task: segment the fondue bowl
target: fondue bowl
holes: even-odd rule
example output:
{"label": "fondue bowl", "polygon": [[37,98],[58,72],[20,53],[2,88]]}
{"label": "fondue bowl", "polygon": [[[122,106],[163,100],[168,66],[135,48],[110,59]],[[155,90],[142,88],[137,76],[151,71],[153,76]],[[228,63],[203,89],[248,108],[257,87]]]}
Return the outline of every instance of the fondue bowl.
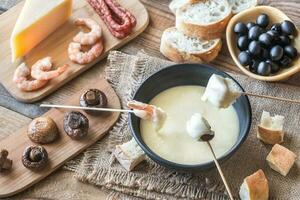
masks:
{"label": "fondue bowl", "polygon": [[[199,64],[177,64],[165,68],[155,73],[143,82],[137,90],[133,98],[135,100],[148,103],[158,94],[170,88],[178,86],[190,86],[190,85],[206,87],[208,80],[212,74],[217,74],[234,80],[243,92],[244,91],[240,84],[229,75],[228,74],[207,65]],[[178,163],[164,159],[153,151],[144,141],[141,132],[140,124],[141,120],[132,113],[129,116],[129,123],[133,136],[139,145],[143,150],[152,160],[161,165],[166,167],[183,171],[197,171],[207,169],[215,166],[212,160],[204,163],[186,164]],[[238,149],[247,137],[250,129],[252,113],[251,112],[251,107],[247,96],[242,95],[233,105],[233,107],[237,115],[239,127],[237,139],[233,146],[218,159],[221,163],[233,155]],[[198,101],[201,101],[200,97]]]}

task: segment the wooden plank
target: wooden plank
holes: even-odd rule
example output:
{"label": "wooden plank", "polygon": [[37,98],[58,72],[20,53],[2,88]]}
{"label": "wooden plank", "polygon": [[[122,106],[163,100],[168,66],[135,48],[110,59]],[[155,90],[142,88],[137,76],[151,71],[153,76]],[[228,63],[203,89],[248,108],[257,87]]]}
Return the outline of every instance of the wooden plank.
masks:
{"label": "wooden plank", "polygon": [[103,77],[103,73],[106,63],[106,59],[98,63],[93,67],[85,72],[75,79],[72,80],[63,86],[58,90],[51,95],[47,96],[43,100],[35,102],[30,104],[17,101],[14,97],[9,94],[3,86],[0,86],[0,105],[14,111],[22,114],[30,118],[34,118],[43,114],[49,110],[48,108],[40,108],[38,104],[45,103],[53,103],[57,104],[62,103],[72,95],[76,93],[79,89],[80,90],[92,81],[98,80]]}
{"label": "wooden plank", "polygon": [[[18,130],[31,121],[31,119],[12,111],[0,106],[0,141],[10,135],[15,133]],[[0,149],[4,147],[0,146]]]}
{"label": "wooden plank", "polygon": [[[149,18],[146,8],[137,0],[120,0],[119,3],[132,12],[137,19],[137,24],[132,33],[127,37],[121,40],[114,37],[111,34],[104,23],[89,4],[84,0],[74,0],[73,5],[73,12],[71,19],[32,50],[25,56],[24,61],[30,66],[38,60],[47,56],[51,56],[54,60],[54,66],[60,66],[64,64],[69,64],[70,66],[68,70],[60,76],[50,81],[45,87],[33,92],[24,92],[18,89],[12,80],[13,74],[19,63],[11,63],[11,57],[9,41],[12,30],[19,13],[21,10],[24,2],[22,2],[0,16],[0,43],[1,47],[0,52],[0,81],[5,87],[17,100],[25,102],[34,102],[48,95],[98,62],[107,56],[110,50],[119,48],[140,34],[148,26]],[[78,32],[79,28],[74,25],[73,22],[77,17],[87,17],[95,19],[101,26],[103,31],[103,36],[105,49],[103,54],[93,62],[85,65],[76,64],[69,60],[67,52],[68,46],[72,39]]]}
{"label": "wooden plank", "polygon": [[[117,120],[119,116],[119,113],[108,113],[98,116],[87,115],[89,119],[90,125],[88,136],[83,139],[78,141],[72,140],[65,133],[63,129],[63,121],[65,110],[52,109],[44,115],[46,115],[51,117],[57,124],[60,134],[58,140],[53,143],[45,145],[43,146],[47,149],[49,156],[49,163],[46,168],[39,172],[34,172],[25,168],[22,163],[20,158],[25,148],[33,143],[28,138],[26,133],[27,127],[23,127],[20,131],[0,141],[0,148],[6,148],[10,153],[10,158],[14,161],[12,172],[0,176],[0,198],[13,195],[31,186],[47,176],[58,168],[63,165],[63,163],[77,155],[89,146],[104,136],[106,132],[110,129]],[[117,95],[106,80],[103,79],[99,81],[86,86],[85,88],[69,98],[66,102],[66,104],[74,105],[78,105],[80,95],[88,88],[97,88],[103,91],[107,95],[109,107],[114,108],[120,108],[120,103]]]}
{"label": "wooden plank", "polygon": [[[68,171],[61,169],[56,172],[52,174],[37,184],[21,193],[15,196],[14,195],[14,199],[22,199],[35,197],[51,199],[74,199],[72,200],[89,199],[93,200],[100,199],[105,199],[108,193],[103,190],[99,190],[99,188],[93,185],[84,183],[79,181],[76,181],[73,176],[73,172]],[[13,134],[26,124],[30,123],[31,119],[12,111],[2,107],[0,107],[0,140],[1,140],[9,135]]]}

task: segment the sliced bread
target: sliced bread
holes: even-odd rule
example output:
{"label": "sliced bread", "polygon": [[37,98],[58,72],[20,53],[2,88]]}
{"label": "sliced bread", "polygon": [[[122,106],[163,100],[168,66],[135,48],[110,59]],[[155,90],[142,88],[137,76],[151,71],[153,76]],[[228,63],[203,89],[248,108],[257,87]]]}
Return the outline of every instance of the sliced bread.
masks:
{"label": "sliced bread", "polygon": [[176,14],[176,10],[186,4],[191,3],[196,3],[201,0],[172,0],[170,4],[169,5],[170,10],[175,14]]}
{"label": "sliced bread", "polygon": [[233,14],[236,14],[249,8],[253,7],[257,5],[257,0],[228,0],[229,4],[231,5]]}
{"label": "sliced bread", "polygon": [[180,31],[189,36],[194,37],[198,37],[205,40],[209,40],[217,38],[220,38],[228,23],[232,15],[232,11],[230,6],[227,0],[205,0],[195,3],[188,3],[181,7],[176,10],[176,28]]}
{"label": "sliced bread", "polygon": [[185,35],[174,27],[172,27],[165,30],[161,38],[161,43],[160,50],[162,54],[171,60],[178,63],[185,62],[189,62],[206,63],[211,61],[216,58],[222,46],[221,39],[206,40],[202,40],[198,38],[190,37]]}

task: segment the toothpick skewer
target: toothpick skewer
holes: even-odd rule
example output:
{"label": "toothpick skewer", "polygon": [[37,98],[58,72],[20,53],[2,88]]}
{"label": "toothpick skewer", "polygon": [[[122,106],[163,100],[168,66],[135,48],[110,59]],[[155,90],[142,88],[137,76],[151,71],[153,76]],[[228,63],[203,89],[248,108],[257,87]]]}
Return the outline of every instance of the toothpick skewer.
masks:
{"label": "toothpick skewer", "polygon": [[41,104],[40,107],[56,108],[73,109],[90,110],[98,111],[111,112],[122,112],[133,113],[133,110],[120,109],[106,108],[101,108],[85,107],[78,106],[64,105],[59,105],[45,104]]}
{"label": "toothpick skewer", "polygon": [[241,94],[246,95],[257,97],[266,98],[276,100],[283,101],[291,103],[296,103],[300,104],[300,100],[295,100],[289,99],[278,97],[270,96],[266,95],[256,94],[248,92],[244,92]]}
{"label": "toothpick skewer", "polygon": [[209,141],[206,141],[210,149],[213,156],[213,159],[220,175],[224,184],[228,194],[231,200],[234,200],[232,193],[229,187],[224,175],[220,166],[217,160],[216,156],[212,147]]}

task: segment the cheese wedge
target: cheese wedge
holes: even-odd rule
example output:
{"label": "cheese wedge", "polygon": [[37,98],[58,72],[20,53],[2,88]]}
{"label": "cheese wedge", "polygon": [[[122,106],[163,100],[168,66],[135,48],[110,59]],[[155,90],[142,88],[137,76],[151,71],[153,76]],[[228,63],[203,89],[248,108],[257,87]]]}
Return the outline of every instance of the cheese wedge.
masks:
{"label": "cheese wedge", "polygon": [[26,1],[13,30],[10,41],[11,42],[12,60],[13,62],[18,58],[22,57],[53,32],[60,26],[67,21],[71,14],[72,10],[72,0],[46,0],[48,1],[40,0],[26,0]]}

